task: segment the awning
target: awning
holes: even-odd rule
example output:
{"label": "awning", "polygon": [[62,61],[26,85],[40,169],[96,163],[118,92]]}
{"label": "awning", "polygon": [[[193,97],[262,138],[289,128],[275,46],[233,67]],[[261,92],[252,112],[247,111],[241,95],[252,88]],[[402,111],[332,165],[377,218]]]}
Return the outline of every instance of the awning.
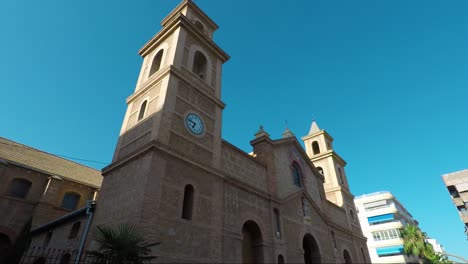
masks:
{"label": "awning", "polygon": [[368,217],[368,222],[371,223],[375,223],[380,222],[389,221],[394,219],[394,215],[390,213],[391,214],[377,215],[379,216]]}
{"label": "awning", "polygon": [[403,245],[398,245],[400,246],[395,246],[382,248],[378,248],[376,249],[377,253],[379,256],[394,255],[403,254],[404,252],[404,250]]}

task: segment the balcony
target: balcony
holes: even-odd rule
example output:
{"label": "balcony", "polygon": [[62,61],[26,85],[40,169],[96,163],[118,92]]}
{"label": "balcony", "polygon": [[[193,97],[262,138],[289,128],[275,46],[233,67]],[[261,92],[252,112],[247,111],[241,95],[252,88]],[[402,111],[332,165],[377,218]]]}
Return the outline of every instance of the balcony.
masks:
{"label": "balcony", "polygon": [[464,223],[468,223],[468,213],[464,213],[464,214],[460,212],[460,216],[462,220]]}
{"label": "balcony", "polygon": [[455,205],[456,206],[463,206],[464,204],[464,203],[461,197],[455,197],[454,199],[453,197],[453,202]]}

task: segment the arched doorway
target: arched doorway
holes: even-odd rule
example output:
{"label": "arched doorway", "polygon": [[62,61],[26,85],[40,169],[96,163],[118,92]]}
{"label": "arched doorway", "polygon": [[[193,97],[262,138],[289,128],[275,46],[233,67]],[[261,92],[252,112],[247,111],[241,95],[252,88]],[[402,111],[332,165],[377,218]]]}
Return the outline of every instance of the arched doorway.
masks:
{"label": "arched doorway", "polygon": [[304,263],[307,264],[317,263],[320,264],[321,260],[319,248],[316,241],[311,234],[306,234],[303,239],[304,259]]}
{"label": "arched doorway", "polygon": [[0,263],[2,263],[6,262],[6,258],[8,253],[10,252],[12,245],[10,240],[8,236],[4,234],[0,233]]}
{"label": "arched doorway", "polygon": [[277,263],[280,264],[285,264],[284,257],[280,254],[279,256],[278,254],[278,259]]}
{"label": "arched doorway", "polygon": [[346,250],[345,249],[343,253],[344,263],[347,264],[352,264],[351,256],[350,255],[348,251]]}
{"label": "arched doorway", "polygon": [[263,263],[263,244],[261,231],[257,224],[253,221],[249,220],[243,226],[242,232],[243,236],[242,245],[242,263],[250,264],[251,263]]}

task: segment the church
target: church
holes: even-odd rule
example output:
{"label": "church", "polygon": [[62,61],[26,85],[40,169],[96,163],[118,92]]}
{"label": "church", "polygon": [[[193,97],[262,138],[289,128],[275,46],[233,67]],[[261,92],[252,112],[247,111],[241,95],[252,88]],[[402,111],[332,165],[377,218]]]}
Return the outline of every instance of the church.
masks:
{"label": "church", "polygon": [[[152,251],[162,263],[370,263],[365,239],[362,233],[345,171],[346,162],[333,150],[333,138],[313,121],[308,135],[302,137],[306,149],[288,129],[281,139],[272,139],[261,127],[250,142],[254,152],[247,153],[221,138],[222,116],[225,103],[221,100],[222,66],[230,57],[212,39],[218,27],[192,0],[183,0],[161,23],[162,29],[139,50],[143,60],[135,91],[126,99],[127,109],[111,165],[103,169],[104,178],[92,226],[132,222],[138,225],[149,240],[162,242]],[[86,247],[93,249],[95,244],[90,237]]]}

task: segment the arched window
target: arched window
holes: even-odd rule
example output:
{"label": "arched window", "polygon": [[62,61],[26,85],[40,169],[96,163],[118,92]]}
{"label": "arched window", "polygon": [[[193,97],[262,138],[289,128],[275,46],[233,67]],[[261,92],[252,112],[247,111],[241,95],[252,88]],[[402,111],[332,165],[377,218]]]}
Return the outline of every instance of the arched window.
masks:
{"label": "arched window", "polygon": [[320,174],[324,175],[324,172],[322,167],[317,167],[317,171],[318,170]]}
{"label": "arched window", "polygon": [[250,220],[245,222],[242,229],[242,263],[264,263],[263,254],[264,248],[262,234],[260,228],[254,221]]}
{"label": "arched window", "polygon": [[319,248],[317,243],[315,239],[311,234],[308,233],[304,236],[303,241],[304,263],[306,264],[321,263],[321,256]]}
{"label": "arched window", "polygon": [[356,218],[354,217],[354,213],[352,209],[351,210],[350,208],[349,213],[351,220],[355,221],[353,220]]}
{"label": "arched window", "polygon": [[281,228],[280,217],[279,210],[275,208],[273,211],[274,211],[274,221],[275,231],[275,235],[277,238],[281,238]]}
{"label": "arched window", "polygon": [[312,142],[312,146],[313,154],[315,155],[320,153],[320,149],[319,145],[317,141],[313,141],[315,142]]}
{"label": "arched window", "polygon": [[68,239],[76,238],[78,234],[80,228],[81,222],[77,222],[75,223],[74,223],[70,231]]}
{"label": "arched window", "polygon": [[346,250],[345,249],[343,253],[344,263],[347,264],[352,264],[351,256],[350,255],[348,251]]}
{"label": "arched window", "polygon": [[341,168],[339,167],[338,166],[338,170],[339,176],[340,184],[344,184],[343,173]]}
{"label": "arched window", "polygon": [[141,104],[138,116],[138,121],[142,120],[145,116],[146,108],[147,104],[147,100],[146,100]]}
{"label": "arched window", "polygon": [[299,165],[295,162],[293,162],[292,165],[292,172],[294,184],[299,187],[302,187],[302,181],[301,183],[302,177],[301,171]]}
{"label": "arched window", "polygon": [[303,214],[304,217],[308,217],[309,215],[309,204],[307,200],[303,197],[301,199]]}
{"label": "arched window", "polygon": [[197,20],[195,23],[195,26],[200,30],[203,32],[204,31],[204,27],[202,23],[201,22]]}
{"label": "arched window", "polygon": [[278,256],[278,264],[284,264],[285,263],[284,258],[281,254],[279,255]]}
{"label": "arched window", "polygon": [[334,249],[337,250],[337,244],[335,235],[333,231],[331,231],[331,235]]}
{"label": "arched window", "polygon": [[200,51],[196,51],[194,55],[194,59],[192,71],[199,77],[204,80],[206,79],[207,65],[207,60],[205,56]]}
{"label": "arched window", "polygon": [[194,190],[193,186],[189,184],[185,186],[183,203],[182,218],[187,220],[191,220],[192,218],[193,207],[194,195]]}
{"label": "arched window", "polygon": [[152,64],[150,70],[150,76],[157,72],[160,68],[164,51],[162,48],[155,56],[153,59]]}
{"label": "arched window", "polygon": [[80,200],[80,195],[79,195],[75,193],[66,193],[63,199],[61,207],[67,209],[71,210],[75,210],[77,207]]}
{"label": "arched window", "polygon": [[16,198],[20,198],[22,199],[26,198],[26,197],[29,192],[30,188],[32,184],[29,180],[17,178],[11,182],[9,191],[9,195]]}

